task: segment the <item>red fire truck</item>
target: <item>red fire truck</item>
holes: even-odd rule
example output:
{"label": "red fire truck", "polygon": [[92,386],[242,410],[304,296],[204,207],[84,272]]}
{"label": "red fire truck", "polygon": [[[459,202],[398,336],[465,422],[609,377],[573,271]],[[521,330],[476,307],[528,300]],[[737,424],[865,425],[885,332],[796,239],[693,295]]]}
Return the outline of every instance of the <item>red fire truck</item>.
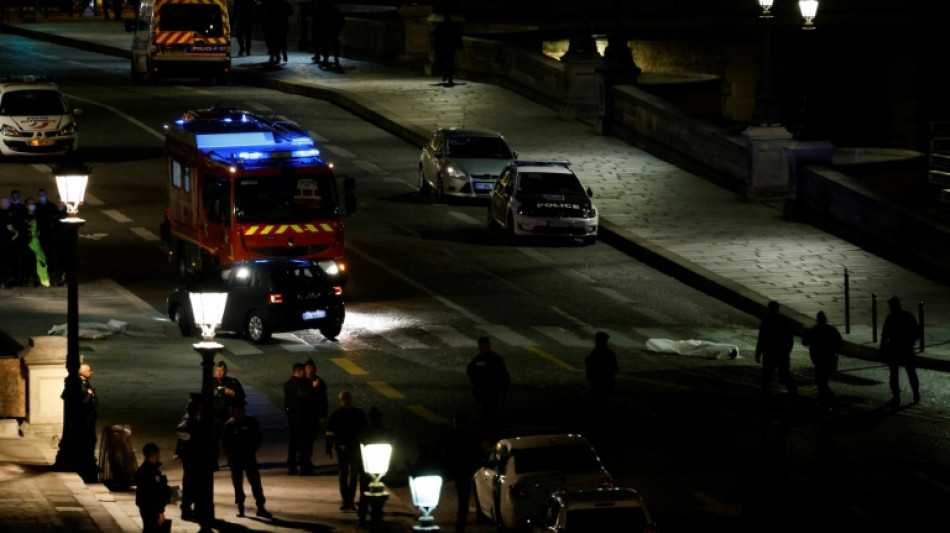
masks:
{"label": "red fire truck", "polygon": [[307,131],[295,122],[262,117],[243,110],[217,107],[187,111],[177,120],[165,126],[165,148],[168,168],[170,205],[162,231],[179,276],[210,266],[252,259],[291,257],[309,259],[332,259],[341,264],[344,254],[344,226],[341,215],[355,211],[354,179],[343,178],[345,194],[342,206],[332,165],[323,160]]}

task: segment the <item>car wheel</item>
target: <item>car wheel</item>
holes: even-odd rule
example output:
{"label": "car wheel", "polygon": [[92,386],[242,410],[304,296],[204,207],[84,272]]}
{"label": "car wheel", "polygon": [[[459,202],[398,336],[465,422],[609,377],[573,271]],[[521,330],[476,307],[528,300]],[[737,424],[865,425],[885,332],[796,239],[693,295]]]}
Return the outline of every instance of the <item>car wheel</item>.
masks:
{"label": "car wheel", "polygon": [[435,194],[436,192],[436,198],[435,198],[437,202],[441,203],[446,201],[446,196],[445,194],[443,180],[440,174],[437,179],[437,184]]}
{"label": "car wheel", "polygon": [[479,524],[490,524],[494,521],[487,515],[482,511],[481,503],[479,499],[477,490],[473,490],[475,498],[476,508],[476,522]]}
{"label": "car wheel", "polygon": [[258,344],[265,344],[270,341],[271,335],[270,328],[259,311],[254,311],[248,315],[246,326],[246,334],[252,341]]}
{"label": "car wheel", "polygon": [[487,221],[486,225],[489,230],[493,230],[497,228],[497,224],[494,218],[490,205],[487,210]]}
{"label": "car wheel", "polygon": [[423,168],[420,164],[419,171],[419,181],[418,190],[420,194],[425,196],[432,194],[432,189],[425,177]]}
{"label": "car wheel", "polygon": [[172,311],[172,319],[176,324],[182,336],[187,337],[191,336],[193,331],[193,326],[192,322],[180,305]]}
{"label": "car wheel", "polygon": [[327,326],[319,328],[320,333],[328,340],[334,340],[338,337],[342,330],[342,325],[335,325],[333,326]]}
{"label": "car wheel", "polygon": [[596,235],[592,236],[583,237],[582,241],[584,245],[591,245],[595,244],[597,240],[597,236]]}

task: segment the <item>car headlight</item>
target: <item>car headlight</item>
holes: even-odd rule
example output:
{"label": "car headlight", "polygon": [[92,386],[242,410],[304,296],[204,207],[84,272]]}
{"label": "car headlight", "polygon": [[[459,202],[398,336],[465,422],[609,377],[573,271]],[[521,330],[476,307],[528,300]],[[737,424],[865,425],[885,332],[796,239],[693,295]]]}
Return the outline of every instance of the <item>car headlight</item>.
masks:
{"label": "car headlight", "polygon": [[16,137],[20,136],[20,132],[12,126],[4,124],[0,129],[0,133],[5,136]]}
{"label": "car headlight", "polygon": [[453,165],[448,165],[443,169],[446,175],[452,178],[459,179],[463,179],[467,178],[466,172],[460,167]]}
{"label": "car headlight", "polygon": [[583,218],[593,218],[597,216],[597,211],[596,209],[592,207],[593,208],[584,209],[583,212]]}
{"label": "car headlight", "polygon": [[341,274],[345,270],[345,266],[341,263],[331,260],[324,260],[316,262],[318,266],[327,274],[333,276]]}
{"label": "car headlight", "polygon": [[536,206],[521,206],[517,209],[517,213],[522,216],[535,216],[537,210]]}
{"label": "car headlight", "polygon": [[63,136],[72,135],[76,133],[77,129],[75,123],[69,123],[58,131],[58,136]]}

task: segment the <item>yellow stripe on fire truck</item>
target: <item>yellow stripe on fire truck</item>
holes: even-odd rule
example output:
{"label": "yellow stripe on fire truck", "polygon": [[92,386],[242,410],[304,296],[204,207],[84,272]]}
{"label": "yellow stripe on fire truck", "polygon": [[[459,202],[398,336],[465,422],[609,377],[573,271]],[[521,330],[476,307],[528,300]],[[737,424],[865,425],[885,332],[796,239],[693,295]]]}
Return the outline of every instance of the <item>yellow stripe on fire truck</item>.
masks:
{"label": "yellow stripe on fire truck", "polygon": [[299,234],[308,232],[319,233],[323,231],[328,232],[333,232],[333,226],[323,223],[318,227],[313,224],[293,225],[253,225],[245,227],[244,236],[276,234],[278,235],[290,231]]}

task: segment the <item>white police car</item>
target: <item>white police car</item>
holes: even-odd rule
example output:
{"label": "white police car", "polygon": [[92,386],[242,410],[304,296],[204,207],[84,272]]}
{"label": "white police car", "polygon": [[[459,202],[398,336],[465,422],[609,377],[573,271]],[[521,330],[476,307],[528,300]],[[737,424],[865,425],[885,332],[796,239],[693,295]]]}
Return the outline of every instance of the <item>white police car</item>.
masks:
{"label": "white police car", "polygon": [[62,155],[78,149],[78,128],[74,117],[82,112],[78,109],[71,109],[55,83],[31,77],[24,77],[16,79],[0,79],[0,156]]}
{"label": "white police car", "polygon": [[580,238],[586,244],[594,244],[597,239],[599,220],[597,210],[591,200],[593,193],[589,188],[585,189],[567,162],[516,161],[506,167],[490,194],[487,220],[489,228],[504,228],[511,236],[528,235]]}

